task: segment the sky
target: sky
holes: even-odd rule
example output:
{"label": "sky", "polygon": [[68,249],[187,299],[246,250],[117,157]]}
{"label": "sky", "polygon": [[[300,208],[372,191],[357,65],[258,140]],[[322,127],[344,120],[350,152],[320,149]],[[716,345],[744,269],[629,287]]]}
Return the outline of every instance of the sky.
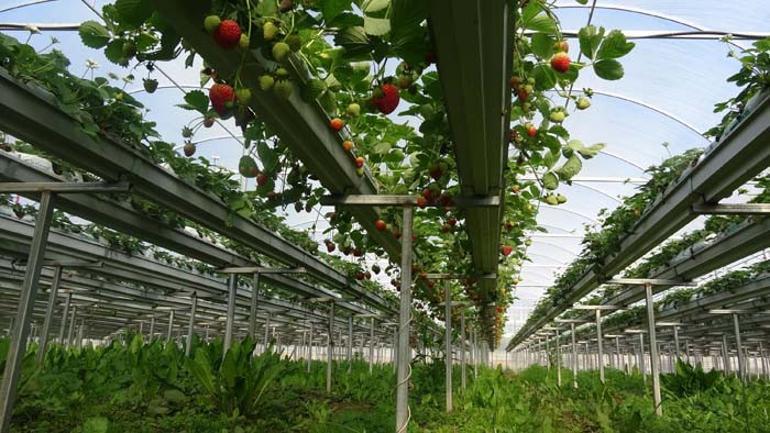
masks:
{"label": "sky", "polygon": [[[604,179],[601,183],[594,180],[561,187],[560,191],[568,197],[568,204],[557,207],[542,206],[538,220],[550,233],[534,237],[529,251],[532,261],[523,269],[521,286],[515,291],[519,299],[510,307],[506,329],[507,337],[521,326],[534,305],[554,279],[554,274],[571,262],[580,251],[584,226],[596,222],[600,209],[617,207],[620,196],[633,193],[634,183],[619,182],[625,179],[644,180],[644,168],[691,148],[707,146],[710,142],[699,134],[715,125],[722,116],[713,112],[714,104],[734,96],[739,90],[724,80],[738,69],[737,60],[726,57],[731,47],[720,41],[685,40],[636,40],[637,47],[622,60],[626,74],[622,80],[610,82],[598,79],[589,71],[582,73],[575,89],[592,88],[597,93],[589,110],[575,113],[564,122],[574,137],[587,144],[606,143],[605,152],[584,164],[580,177]],[[770,11],[766,0],[627,0],[613,1],[597,0],[591,23],[609,29],[670,31],[699,29],[732,32],[770,32]],[[148,72],[141,68],[133,71],[137,81],[125,87],[149,108],[148,117],[156,121],[164,139],[181,143],[181,127],[194,119],[192,113],[173,106],[181,101],[181,92],[169,79],[157,73],[152,76],[160,81],[160,89],[152,95],[141,92],[141,80]],[[75,23],[98,18],[81,0],[56,0],[9,11],[3,9],[31,1],[0,0],[0,23]],[[109,63],[99,51],[83,47],[76,32],[46,32],[31,37],[30,42],[39,48],[49,45],[51,35],[59,40],[57,47],[72,60],[72,73],[86,74],[85,63],[91,58],[101,66],[94,72],[99,76],[112,72],[124,76],[133,72]],[[205,140],[198,147],[199,155],[217,159],[224,166],[235,168],[243,149],[232,136],[240,134],[230,121],[197,133],[195,141]],[[556,11],[564,30],[577,30],[588,22],[589,9],[572,0],[560,0]],[[186,69],[180,61],[160,65],[161,69],[178,85],[198,87],[200,65]],[[298,215],[289,210],[288,222],[303,230],[317,221],[317,216],[305,213]],[[27,32],[11,32],[17,39],[27,39]],[[318,230],[328,227],[323,218],[318,218]],[[105,1],[97,1],[95,6],[98,11]],[[570,45],[577,48],[577,41],[571,39]],[[319,231],[316,239],[324,240]]]}

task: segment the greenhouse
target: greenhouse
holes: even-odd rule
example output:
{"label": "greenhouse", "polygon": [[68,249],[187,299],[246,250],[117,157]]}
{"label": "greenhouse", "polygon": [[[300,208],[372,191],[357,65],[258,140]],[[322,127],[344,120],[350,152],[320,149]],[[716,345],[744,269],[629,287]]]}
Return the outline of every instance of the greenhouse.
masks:
{"label": "greenhouse", "polygon": [[758,0],[159,0],[0,0],[0,433],[345,433],[600,433],[770,433],[770,205],[770,8]]}

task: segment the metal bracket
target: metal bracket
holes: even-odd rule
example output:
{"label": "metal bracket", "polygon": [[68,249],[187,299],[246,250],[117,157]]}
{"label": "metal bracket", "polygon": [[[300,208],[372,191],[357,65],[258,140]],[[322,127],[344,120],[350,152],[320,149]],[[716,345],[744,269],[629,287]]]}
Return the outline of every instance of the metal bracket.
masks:
{"label": "metal bracket", "polygon": [[606,281],[606,284],[629,285],[641,285],[672,286],[697,287],[696,283],[689,281],[684,281],[664,279],[655,279],[633,278],[616,278]]}
{"label": "metal bracket", "polygon": [[623,308],[619,306],[613,305],[577,305],[572,307],[572,309],[579,310],[597,310],[612,311],[623,310]]}
{"label": "metal bracket", "polygon": [[104,193],[127,192],[131,189],[130,183],[126,181],[120,181],[116,182],[19,182],[0,182],[0,193],[40,193],[44,192],[63,193]]}
{"label": "metal bracket", "polygon": [[306,273],[306,268],[302,267],[290,268],[268,268],[255,266],[257,267],[229,267],[218,269],[217,272],[227,274],[283,274]]}
{"label": "metal bracket", "polygon": [[[418,196],[408,195],[368,195],[359,194],[355,195],[334,195],[321,197],[320,205],[335,206],[418,206],[417,202]],[[440,204],[428,204],[425,206],[442,207],[472,208],[485,207],[498,207],[500,204],[500,196],[494,196],[475,197],[465,196],[458,196],[452,198],[452,203],[448,206]]]}

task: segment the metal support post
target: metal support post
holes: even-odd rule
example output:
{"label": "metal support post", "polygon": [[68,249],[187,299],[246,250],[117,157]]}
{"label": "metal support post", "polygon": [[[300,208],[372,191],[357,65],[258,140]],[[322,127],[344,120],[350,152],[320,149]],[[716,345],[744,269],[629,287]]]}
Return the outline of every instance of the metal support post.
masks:
{"label": "metal support post", "polygon": [[263,340],[264,351],[267,352],[269,343],[270,318],[270,315],[267,311],[265,314],[265,327],[264,331]]}
{"label": "metal support post", "polygon": [[662,415],[659,369],[660,369],[657,343],[656,336],[656,331],[654,305],[652,297],[652,285],[648,283],[645,287],[648,327],[650,350],[650,357],[651,371],[653,390],[653,397],[655,413],[658,417]]}
{"label": "metal support post", "polygon": [[67,333],[67,341],[66,346],[69,347],[73,345],[74,339],[74,332],[76,324],[77,312],[77,306],[72,306],[71,315],[70,315],[68,332]]}
{"label": "metal support post", "polygon": [[578,388],[577,375],[578,364],[577,351],[577,346],[575,332],[575,323],[570,323],[571,332],[572,354],[572,362],[573,382],[573,386],[576,390]]}
{"label": "metal support post", "polygon": [[744,354],[741,340],[739,320],[738,314],[732,314],[733,318],[736,343],[738,355],[738,370],[739,378],[745,381],[747,379],[746,370],[745,354]]}
{"label": "metal support post", "polygon": [[460,352],[461,374],[461,389],[465,390],[467,381],[466,372],[466,350],[465,327],[465,310],[463,309],[461,313],[460,320]]}
{"label": "metal support post", "polygon": [[254,273],[253,278],[250,309],[249,324],[248,335],[252,340],[256,341],[257,314],[258,310],[258,302],[260,287],[260,273]]}
{"label": "metal support post", "polygon": [[348,317],[348,332],[347,351],[347,355],[348,367],[347,370],[349,374],[352,370],[353,350],[353,319],[352,315]]}
{"label": "metal support post", "polygon": [[223,357],[228,352],[232,344],[233,332],[235,316],[235,310],[237,286],[237,274],[230,274],[228,280],[228,295],[227,312],[224,341],[223,344]]}
{"label": "metal support post", "polygon": [[603,341],[601,322],[601,310],[597,309],[595,311],[595,317],[597,337],[598,363],[599,370],[600,376],[600,381],[605,384],[605,375],[603,355]]}
{"label": "metal support post", "polygon": [[65,303],[59,330],[58,338],[58,342],[61,346],[65,344],[65,340],[64,340],[67,321],[68,318],[72,294],[71,292],[68,292],[65,301]]}
{"label": "metal support post", "polygon": [[33,307],[45,253],[51,218],[54,206],[54,194],[45,190],[41,195],[40,204],[28,256],[26,270],[23,282],[14,326],[11,335],[0,391],[0,432],[7,433],[10,429],[10,424],[17,391],[16,387],[21,371],[21,366],[25,351],[29,325],[33,314]]}
{"label": "metal support post", "polygon": [[154,334],[156,319],[154,315],[151,317],[149,329],[149,339],[151,342],[154,337]]}
{"label": "metal support post", "polygon": [[373,316],[370,320],[370,329],[369,352],[369,370],[370,376],[373,371],[374,355],[374,320]]}
{"label": "metal support post", "polygon": [[166,341],[167,343],[171,341],[173,328],[174,318],[175,313],[174,310],[170,310],[169,313],[168,326],[167,330]]}
{"label": "metal support post", "polygon": [[680,359],[680,344],[679,337],[678,328],[679,327],[675,326],[673,327],[675,355],[677,361],[681,360]]}
{"label": "metal support post", "polygon": [[192,347],[194,328],[195,320],[197,305],[197,293],[193,292],[191,296],[191,303],[190,316],[188,326],[188,330],[187,334],[185,352],[186,356],[190,356]]}
{"label": "metal support post", "polygon": [[725,374],[729,374],[731,371],[731,366],[728,348],[727,343],[727,339],[726,334],[722,334],[722,342],[723,364],[723,369]]}
{"label": "metal support post", "polygon": [[452,312],[451,299],[451,288],[449,282],[445,282],[445,377],[446,399],[446,409],[447,413],[451,412],[453,404],[452,399],[452,329],[451,316]]}
{"label": "metal support post", "polygon": [[397,375],[396,406],[396,433],[406,433],[410,417],[408,402],[408,390],[411,373],[410,350],[409,344],[412,301],[411,303],[411,293],[412,277],[411,273],[412,263],[412,229],[413,209],[410,205],[403,208],[401,267],[401,281],[399,327]]}
{"label": "metal support post", "polygon": [[327,393],[331,393],[332,380],[333,346],[333,337],[334,307],[334,303],[330,303],[329,306],[328,336],[327,347],[327,358],[326,381],[326,389]]}
{"label": "metal support post", "polygon": [[556,354],[557,383],[557,387],[561,387],[562,383],[561,366],[561,349],[560,336],[560,332],[558,329],[555,336]]}
{"label": "metal support post", "polygon": [[59,287],[62,273],[62,267],[57,265],[54,269],[54,274],[49,293],[49,297],[47,306],[42,330],[40,336],[40,341],[38,351],[36,355],[36,361],[38,366],[42,365],[47,348],[48,338],[56,302],[58,287]]}
{"label": "metal support post", "polygon": [[311,369],[311,363],[313,356],[313,341],[314,337],[315,327],[314,323],[311,322],[310,327],[310,331],[308,342],[308,353],[307,362],[306,369],[307,367],[307,372],[310,373]]}

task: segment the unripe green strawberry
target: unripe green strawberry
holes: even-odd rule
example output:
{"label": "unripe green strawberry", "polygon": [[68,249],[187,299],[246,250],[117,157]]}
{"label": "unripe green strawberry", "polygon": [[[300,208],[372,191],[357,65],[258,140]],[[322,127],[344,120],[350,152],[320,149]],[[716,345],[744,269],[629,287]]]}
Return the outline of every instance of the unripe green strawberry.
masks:
{"label": "unripe green strawberry", "polygon": [[556,109],[556,110],[551,111],[549,117],[552,122],[559,123],[563,122],[566,118],[566,113],[564,110],[560,109]]}
{"label": "unripe green strawberry", "polygon": [[279,80],[275,82],[273,89],[276,94],[284,98],[288,99],[291,95],[293,91],[293,87],[290,82],[291,81],[285,80]]}
{"label": "unripe green strawberry", "polygon": [[576,107],[580,110],[584,110],[590,107],[591,105],[591,100],[586,97],[580,97],[576,102]]}
{"label": "unripe green strawberry", "polygon": [[361,106],[357,103],[350,103],[347,108],[346,111],[347,114],[352,117],[358,117],[360,114]]}
{"label": "unripe green strawberry", "polygon": [[209,33],[213,33],[221,23],[221,19],[219,16],[215,15],[208,15],[204,20],[204,26],[205,30]]}
{"label": "unripe green strawberry", "polygon": [[307,95],[310,100],[314,100],[321,96],[327,89],[327,87],[324,81],[319,79],[311,79],[307,84]]}
{"label": "unripe green strawberry", "polygon": [[279,29],[272,21],[268,21],[263,24],[263,38],[267,41],[271,41],[275,38],[279,31]]}
{"label": "unripe green strawberry", "polygon": [[293,34],[286,37],[285,41],[289,46],[293,52],[296,52],[300,50],[302,46],[302,40],[298,35],[294,34]]}
{"label": "unripe green strawberry", "polygon": [[248,49],[250,45],[250,42],[249,37],[245,34],[241,34],[239,42],[239,47],[244,50]]}
{"label": "unripe green strawberry", "polygon": [[251,90],[247,88],[241,88],[236,91],[236,96],[240,105],[248,105],[251,99],[252,95]]}
{"label": "unripe green strawberry", "polygon": [[272,53],[273,57],[276,61],[281,63],[285,62],[288,58],[289,54],[291,53],[291,49],[287,43],[283,42],[279,42],[274,44],[272,49]]}
{"label": "unripe green strawberry", "polygon": [[289,78],[289,74],[288,70],[282,67],[280,67],[276,69],[275,74],[278,79],[285,79]]}
{"label": "unripe green strawberry", "polygon": [[266,91],[272,89],[275,83],[275,79],[270,75],[266,74],[259,76],[259,83],[261,90]]}
{"label": "unripe green strawberry", "polygon": [[158,86],[158,81],[154,79],[148,79],[150,78],[146,79],[143,79],[143,84],[144,88],[147,93],[154,93],[156,90]]}

